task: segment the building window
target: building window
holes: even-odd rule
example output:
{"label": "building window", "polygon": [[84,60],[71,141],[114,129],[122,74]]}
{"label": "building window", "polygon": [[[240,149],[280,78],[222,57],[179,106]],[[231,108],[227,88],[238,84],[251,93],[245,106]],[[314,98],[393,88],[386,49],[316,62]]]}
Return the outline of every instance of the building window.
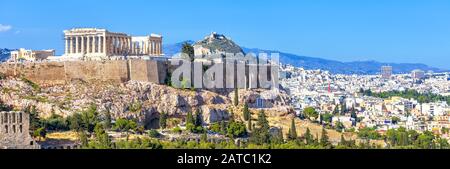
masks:
{"label": "building window", "polygon": [[5,125],[5,133],[6,133],[10,132],[8,130],[8,125]]}
{"label": "building window", "polygon": [[22,123],[23,118],[23,114],[21,113],[19,113],[19,123]]}
{"label": "building window", "polygon": [[16,133],[16,127],[17,126],[13,125],[13,133]]}
{"label": "building window", "polygon": [[30,145],[33,145],[35,143],[32,141],[30,141]]}
{"label": "building window", "polygon": [[11,114],[12,116],[12,123],[16,123],[16,113]]}
{"label": "building window", "polygon": [[19,132],[22,133],[23,131],[23,126],[21,124],[19,127]]}

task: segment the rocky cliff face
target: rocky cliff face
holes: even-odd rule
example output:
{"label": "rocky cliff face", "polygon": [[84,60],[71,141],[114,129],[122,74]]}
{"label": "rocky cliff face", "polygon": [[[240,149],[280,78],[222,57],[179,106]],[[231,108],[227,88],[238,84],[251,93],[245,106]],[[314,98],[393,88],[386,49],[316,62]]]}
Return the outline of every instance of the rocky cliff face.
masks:
{"label": "rocky cliff face", "polygon": [[[178,89],[163,85],[159,85],[152,83],[131,81],[124,83],[90,82],[79,81],[73,81],[65,85],[41,86],[25,79],[8,77],[0,80],[0,102],[11,105],[16,109],[23,109],[29,106],[36,106],[40,116],[44,118],[49,117],[53,113],[66,117],[85,110],[93,104],[97,106],[97,108],[101,115],[109,111],[113,119],[120,118],[138,119],[139,123],[143,124],[148,128],[154,128],[158,127],[159,115],[163,112],[167,113],[171,118],[178,118],[183,121],[188,112],[194,112],[198,109],[202,110],[204,123],[210,123],[223,120],[228,120],[230,116],[230,109],[234,95],[232,91],[219,93],[203,90],[194,91]],[[240,90],[239,98],[240,102],[247,100],[251,103],[261,91],[254,91]],[[274,105],[283,105],[282,99],[286,95],[274,99]],[[279,106],[275,108],[285,112],[290,111],[285,107]]]}
{"label": "rocky cliff face", "polygon": [[48,117],[53,113],[64,116],[68,116],[84,110],[92,104],[96,104],[100,113],[109,111],[114,118],[136,118],[140,123],[144,124],[148,127],[157,127],[157,122],[160,113],[164,112],[168,113],[170,117],[177,118],[184,118],[188,111],[193,112],[198,109],[202,109],[204,121],[208,123],[220,120],[227,120],[229,117],[227,107],[231,102],[229,98],[209,91],[200,91],[196,92],[188,90],[182,90],[151,83],[135,82],[131,81],[123,84],[88,83],[80,81],[75,81],[67,85],[59,85],[39,88],[20,79],[15,78],[0,80],[0,101],[8,105],[12,105],[17,109],[22,109],[29,106],[34,105],[40,113],[40,117]]}

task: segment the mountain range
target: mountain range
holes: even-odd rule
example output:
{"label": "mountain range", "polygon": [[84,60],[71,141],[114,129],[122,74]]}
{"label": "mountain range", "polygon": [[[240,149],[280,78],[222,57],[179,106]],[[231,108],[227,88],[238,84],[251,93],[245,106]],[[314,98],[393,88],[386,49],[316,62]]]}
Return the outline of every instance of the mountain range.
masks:
{"label": "mountain range", "polygon": [[[362,61],[344,62],[326,59],[315,57],[304,56],[287,53],[279,51],[254,48],[241,47],[244,52],[248,53],[252,52],[256,54],[263,52],[268,53],[280,53],[280,62],[284,64],[289,64],[298,67],[302,67],[306,69],[318,69],[327,70],[333,73],[344,74],[379,74],[381,66],[385,65],[389,65],[393,67],[393,73],[408,73],[416,69],[427,71],[440,72],[447,71],[449,70],[444,70],[419,63],[386,63],[374,61]],[[166,56],[172,56],[177,53],[181,51],[182,44],[185,43],[193,44],[196,42],[190,40],[172,44],[163,44],[163,50]],[[11,49],[4,49],[0,48],[0,62],[7,60],[9,58]]]}
{"label": "mountain range", "polygon": [[10,52],[14,50],[3,48],[5,49],[1,48],[0,49],[0,62],[6,61],[10,56]]}
{"label": "mountain range", "polygon": [[[388,65],[393,67],[393,73],[408,73],[413,70],[418,69],[426,71],[440,72],[447,71],[441,69],[429,66],[425,64],[417,63],[386,63],[375,61],[363,61],[343,62],[339,61],[320,58],[316,57],[304,56],[282,52],[280,51],[241,47],[245,53],[253,53],[257,54],[262,52],[270,54],[271,53],[279,53],[280,57],[280,62],[284,64],[289,64],[298,67],[302,67],[305,69],[316,69],[327,70],[332,73],[339,74],[377,74],[380,72],[381,66]],[[184,43],[194,44],[195,42],[191,40],[186,41],[173,44],[167,44],[163,45],[163,49],[166,56],[171,56],[175,54],[180,52],[183,44]]]}

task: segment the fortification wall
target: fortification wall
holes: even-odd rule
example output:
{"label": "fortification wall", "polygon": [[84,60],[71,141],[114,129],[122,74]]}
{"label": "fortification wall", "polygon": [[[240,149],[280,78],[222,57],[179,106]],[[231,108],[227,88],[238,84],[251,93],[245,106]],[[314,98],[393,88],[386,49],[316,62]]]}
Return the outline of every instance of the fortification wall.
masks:
{"label": "fortification wall", "polygon": [[164,61],[142,60],[115,60],[113,61],[79,61],[57,62],[42,62],[20,63],[15,64],[13,63],[6,63],[0,64],[0,72],[8,75],[24,77],[36,83],[43,85],[47,85],[64,84],[73,80],[94,81],[104,81],[120,83],[132,80],[148,82],[152,82],[160,84],[164,83],[167,70]]}
{"label": "fortification wall", "polygon": [[120,82],[124,82],[128,81],[127,61],[123,60],[116,61],[83,61],[69,62],[65,62],[65,77],[67,81],[74,80],[78,79],[87,81],[98,80],[103,81]]}

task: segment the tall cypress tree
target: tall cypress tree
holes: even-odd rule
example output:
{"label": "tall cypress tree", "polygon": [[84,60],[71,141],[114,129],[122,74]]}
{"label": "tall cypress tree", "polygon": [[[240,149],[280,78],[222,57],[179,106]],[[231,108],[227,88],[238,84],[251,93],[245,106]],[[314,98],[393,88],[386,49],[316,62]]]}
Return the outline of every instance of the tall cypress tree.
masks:
{"label": "tall cypress tree", "polygon": [[264,111],[265,110],[261,110],[258,116],[258,120],[257,123],[258,127],[259,127],[257,131],[260,133],[258,133],[259,137],[258,139],[259,144],[268,143],[269,143],[270,139],[270,135],[269,131],[270,127]]}
{"label": "tall cypress tree", "polygon": [[289,135],[288,139],[293,140],[295,140],[297,137],[297,132],[295,124],[295,118],[292,118],[290,130],[289,128]]}
{"label": "tall cypress tree", "polygon": [[312,144],[314,141],[313,134],[312,136],[311,132],[309,128],[307,128],[305,133],[304,136],[304,137],[306,144]]}
{"label": "tall cypress tree", "polygon": [[244,104],[243,113],[243,117],[245,121],[248,121],[251,117],[250,110],[249,112],[248,104],[246,103]]}
{"label": "tall cypress tree", "polygon": [[238,88],[236,86],[234,96],[234,106],[238,106],[239,98],[238,92]]}
{"label": "tall cypress tree", "polygon": [[193,60],[194,62],[195,57],[194,59],[194,50],[193,46],[186,42],[184,44],[183,42],[182,49],[182,53],[186,54],[189,58],[185,58],[188,59],[192,62]]}
{"label": "tall cypress tree", "polygon": [[324,147],[327,147],[331,145],[330,141],[329,143],[329,138],[327,133],[325,129],[326,128],[322,128],[322,131],[320,141],[320,145]]}

